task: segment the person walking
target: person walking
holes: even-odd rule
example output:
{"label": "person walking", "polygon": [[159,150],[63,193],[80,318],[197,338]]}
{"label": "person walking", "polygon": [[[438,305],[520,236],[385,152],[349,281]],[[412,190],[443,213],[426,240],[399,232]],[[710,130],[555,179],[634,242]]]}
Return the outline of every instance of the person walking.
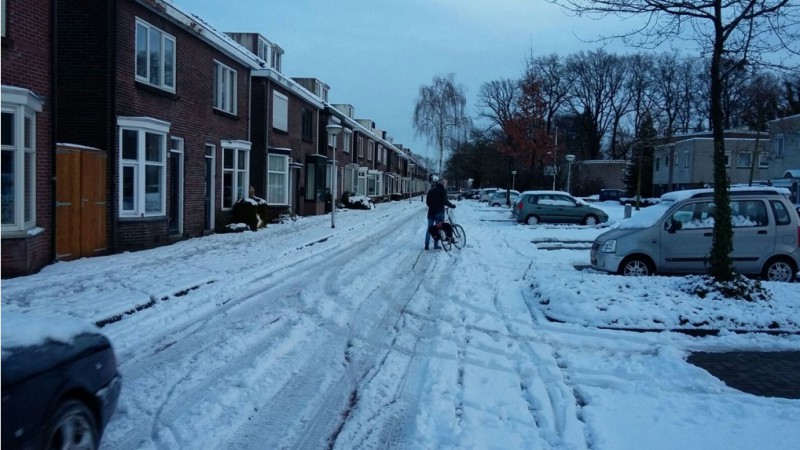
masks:
{"label": "person walking", "polygon": [[[440,180],[438,176],[432,176],[433,185],[427,194],[426,203],[428,207],[427,220],[428,225],[425,230],[425,250],[428,250],[431,237],[429,230],[431,226],[433,226],[444,221],[444,216],[445,206],[452,208],[457,208],[454,204],[449,201],[444,184],[445,180]],[[440,249],[438,240],[434,240],[434,249]]]}

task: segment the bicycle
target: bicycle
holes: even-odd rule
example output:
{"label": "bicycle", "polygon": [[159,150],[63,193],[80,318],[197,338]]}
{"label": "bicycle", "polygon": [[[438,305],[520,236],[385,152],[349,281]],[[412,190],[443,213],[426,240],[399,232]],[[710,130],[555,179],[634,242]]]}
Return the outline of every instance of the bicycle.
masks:
{"label": "bicycle", "polygon": [[453,246],[459,249],[463,248],[466,242],[466,235],[463,227],[455,222],[451,208],[445,208],[445,220],[434,225],[429,232],[430,232],[435,241],[438,240],[445,251],[450,251]]}

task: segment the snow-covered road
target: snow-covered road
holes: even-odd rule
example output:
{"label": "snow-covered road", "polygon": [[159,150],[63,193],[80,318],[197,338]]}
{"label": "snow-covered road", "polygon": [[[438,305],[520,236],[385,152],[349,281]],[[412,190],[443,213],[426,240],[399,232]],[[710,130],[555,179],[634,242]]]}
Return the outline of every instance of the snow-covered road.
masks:
{"label": "snow-covered road", "polygon": [[[726,334],[698,339],[675,333],[639,333],[599,329],[581,323],[603,311],[622,311],[628,324],[641,311],[644,324],[676,317],[693,304],[671,287],[676,278],[631,279],[575,270],[589,258],[585,245],[604,229],[578,226],[530,227],[510,221],[507,210],[471,201],[460,201],[455,215],[468,234],[466,248],[449,252],[423,250],[425,206],[417,200],[381,204],[371,211],[341,211],[332,230],[329,216],[310,217],[252,232],[193,239],[157,249],[55,264],[35,276],[3,281],[3,320],[15,313],[74,317],[101,325],[115,346],[123,379],[121,402],[103,437],[102,449],[623,449],[790,448],[800,441],[800,401],[757,397],[737,391],[684,360],[691,350],[762,349],[800,349],[800,337]],[[799,285],[771,284],[777,299],[767,310],[798,320]],[[575,305],[575,324],[546,321],[543,311],[562,298],[560,316],[570,316],[564,305]],[[671,304],[678,312],[658,308]]]}
{"label": "snow-covered road", "polygon": [[[170,320],[154,306],[106,327],[115,342],[139,335],[120,355],[125,391],[138,393],[126,398],[104,437],[104,449],[176,448],[427,448],[462,447],[466,441],[482,449],[497,446],[517,448],[585,448],[582,424],[578,419],[572,392],[548,346],[544,344],[520,291],[526,272],[535,269],[528,246],[508,241],[499,226],[489,240],[469,241],[466,249],[450,253],[421,250],[421,206],[378,212],[361,224],[339,225],[331,237],[308,245],[291,247],[279,258],[253,258],[249,264],[227,270],[227,278],[203,284],[168,302],[215,306],[199,313],[196,307],[180,312],[185,319]],[[176,256],[193,266],[194,255]],[[268,244],[253,243],[244,251],[258,254],[255,246]],[[496,251],[498,244],[512,251]]]}

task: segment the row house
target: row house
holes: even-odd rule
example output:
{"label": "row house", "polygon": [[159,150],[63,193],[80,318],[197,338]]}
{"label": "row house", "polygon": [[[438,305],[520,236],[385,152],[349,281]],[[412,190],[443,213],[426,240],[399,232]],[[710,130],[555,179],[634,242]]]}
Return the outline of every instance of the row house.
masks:
{"label": "row house", "polygon": [[52,12],[49,0],[28,0],[30,1],[2,2],[2,35],[0,39],[2,60],[2,129],[0,133],[2,140],[2,184],[0,191],[2,198],[2,273],[4,277],[32,273],[52,262],[54,222],[53,193],[51,182],[53,176],[55,151],[52,129],[54,118],[54,100],[52,88],[53,55],[50,34]]}
{"label": "row house", "polygon": [[[713,163],[714,141],[711,132],[675,136],[671,142],[656,147],[654,153],[653,182],[655,194],[659,194],[671,191],[704,187],[713,183]],[[767,133],[740,131],[725,132],[726,166],[730,184],[745,184],[752,180],[763,180],[768,178],[770,163],[769,151],[770,139]]]}
{"label": "row house", "polygon": [[[235,202],[254,195],[263,198],[274,216],[289,211],[299,215],[323,214],[330,209],[330,189],[334,166],[339,172],[339,192],[376,196],[408,195],[425,191],[427,172],[408,150],[396,145],[370,120],[354,120],[352,108],[328,104],[329,86],[313,78],[290,79],[281,73],[283,49],[256,33],[220,33],[201,19],[162,0],[32,0],[2,4],[2,60],[4,72],[2,91],[2,269],[4,277],[32,273],[53,261],[148,248],[211,233],[227,222]],[[327,136],[326,125],[338,120],[346,131],[336,136]]]}

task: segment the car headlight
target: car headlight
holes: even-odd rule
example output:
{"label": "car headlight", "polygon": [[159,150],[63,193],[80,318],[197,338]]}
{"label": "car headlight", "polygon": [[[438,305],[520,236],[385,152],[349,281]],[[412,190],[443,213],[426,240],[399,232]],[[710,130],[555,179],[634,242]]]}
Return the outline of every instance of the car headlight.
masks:
{"label": "car headlight", "polygon": [[601,246],[600,251],[602,253],[614,253],[616,249],[616,240],[611,240],[607,241]]}

